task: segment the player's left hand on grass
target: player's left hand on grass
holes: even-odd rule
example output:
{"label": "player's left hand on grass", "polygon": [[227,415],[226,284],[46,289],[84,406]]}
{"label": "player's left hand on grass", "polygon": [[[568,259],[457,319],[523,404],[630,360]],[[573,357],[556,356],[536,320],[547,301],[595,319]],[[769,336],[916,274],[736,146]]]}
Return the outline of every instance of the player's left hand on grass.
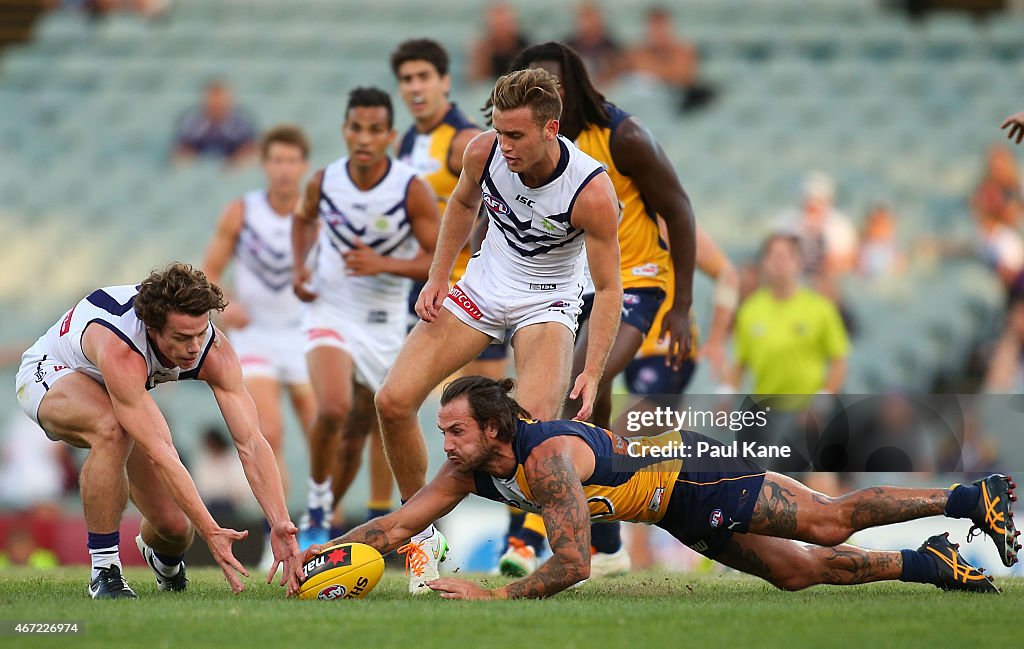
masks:
{"label": "player's left hand on grass", "polygon": [[244,587],[238,575],[249,576],[248,572],[233,555],[232,544],[236,541],[244,540],[248,535],[248,531],[240,531],[219,527],[205,539],[214,558],[220,566],[225,577],[235,594],[241,593]]}
{"label": "player's left hand on grass", "polygon": [[374,249],[368,246],[357,238],[355,242],[355,248],[342,255],[346,265],[346,273],[351,276],[363,276],[374,275],[385,272],[386,258],[377,253]]}
{"label": "player's left hand on grass", "polygon": [[484,600],[493,599],[493,593],[489,590],[482,587],[473,582],[465,580],[453,578],[441,578],[427,582],[427,586],[436,592],[438,592],[442,598],[449,599],[474,600]]}
{"label": "player's left hand on grass", "polygon": [[586,421],[591,417],[600,381],[600,376],[593,376],[584,369],[576,379],[572,390],[569,395],[569,401],[581,399],[581,406],[574,419],[581,421]]}
{"label": "player's left hand on grass", "polygon": [[691,345],[690,334],[690,321],[688,309],[677,309],[673,308],[666,312],[663,318],[661,331],[659,335],[659,343],[663,345],[667,338],[669,344],[666,354],[666,365],[670,365],[675,370],[679,370],[689,354]]}
{"label": "player's left hand on grass", "polygon": [[274,561],[267,576],[267,584],[271,583],[280,565],[283,565],[280,586],[287,586],[288,592],[296,591],[302,579],[303,556],[299,548],[297,540],[298,528],[290,521],[281,521],[275,525],[271,532],[271,545],[274,556]]}

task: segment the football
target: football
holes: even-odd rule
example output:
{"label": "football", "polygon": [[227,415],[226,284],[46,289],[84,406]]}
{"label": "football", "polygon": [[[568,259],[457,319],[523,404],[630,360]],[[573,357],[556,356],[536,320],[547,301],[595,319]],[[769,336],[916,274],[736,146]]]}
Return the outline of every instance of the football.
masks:
{"label": "football", "polygon": [[301,599],[333,600],[340,599],[360,599],[367,595],[378,583],[383,575],[385,566],[383,556],[375,549],[362,543],[344,543],[326,547],[303,566],[303,578],[298,595]]}

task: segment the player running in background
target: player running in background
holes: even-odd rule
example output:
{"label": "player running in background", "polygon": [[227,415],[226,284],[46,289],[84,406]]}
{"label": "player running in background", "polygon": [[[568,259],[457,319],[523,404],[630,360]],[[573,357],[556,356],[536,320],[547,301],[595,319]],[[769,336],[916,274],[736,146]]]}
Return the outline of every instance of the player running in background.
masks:
{"label": "player running in background", "polygon": [[[578,416],[589,417],[618,323],[622,294],[615,234],[617,209],[613,186],[601,165],[558,134],[561,105],[556,78],[542,70],[524,70],[499,78],[492,93],[494,129],[474,137],[463,157],[463,171],[448,204],[428,281],[419,296],[417,312],[423,320],[413,329],[376,399],[389,460],[404,500],[410,498],[424,485],[427,467],[426,449],[416,413],[429,393],[442,380],[474,358],[493,340],[502,340],[511,329],[517,374],[522,382],[519,398],[541,417],[554,418],[561,409],[570,377],[572,349],[582,302],[584,233],[596,290],[586,364],[571,392],[582,401]],[[411,592],[426,592],[425,582],[435,577],[447,546],[443,536],[430,524],[415,532],[411,545],[416,551],[410,583]],[[489,233],[461,280],[450,288],[448,283],[456,258],[468,240],[482,201],[489,216]]]}
{"label": "player running in background", "polygon": [[[304,431],[308,433],[316,413],[316,405],[310,385],[304,354],[304,339],[301,327],[302,304],[293,291],[293,264],[290,238],[292,215],[298,204],[303,180],[308,168],[309,143],[300,128],[285,124],[265,132],[261,144],[261,161],[267,183],[265,188],[249,192],[226,207],[206,254],[202,269],[212,283],[220,285],[225,270],[232,258],[236,261],[233,298],[219,321],[229,332],[241,365],[246,386],[256,406],[261,430],[274,451],[286,493],[289,485],[283,449],[284,424],[281,406],[282,386],[287,392],[293,409]],[[269,535],[259,567],[268,568],[273,558]]]}
{"label": "player running in background", "polygon": [[[293,220],[292,241],[295,266],[294,289],[299,298],[310,304],[304,316],[309,372],[317,404],[317,414],[310,436],[311,469],[307,515],[301,526],[303,545],[326,540],[336,495],[343,496],[357,474],[368,429],[346,426],[352,411],[372,412],[373,397],[399,352],[406,334],[406,297],[413,278],[425,278],[437,237],[439,217],[433,192],[411,167],[387,155],[395,137],[391,97],[377,88],[357,88],[350,93],[342,130],[349,154],[316,173],[307,186],[303,205]],[[315,271],[310,271],[303,262],[319,236],[319,248]],[[339,467],[332,477],[335,460]]]}
{"label": "player running in background", "polygon": [[[633,360],[669,292],[674,297],[663,316],[657,338],[667,340],[670,366],[678,371],[688,355],[695,247],[694,218],[690,201],[666,155],[649,130],[639,120],[607,101],[594,87],[580,56],[565,44],[552,42],[526,48],[512,63],[512,69],[543,68],[559,79],[564,107],[559,132],[604,166],[613,183],[620,207],[618,234],[621,281],[623,286],[622,319],[599,390],[591,422],[610,428],[612,379]],[[524,574],[536,566],[536,554],[543,541],[543,525],[538,517],[527,517],[522,524],[515,515],[509,530],[509,547],[498,563],[506,574]],[[608,524],[593,529],[595,576],[621,574],[629,569],[629,557],[622,545],[618,524]],[[589,330],[587,319],[592,292],[588,288],[573,371],[575,377],[584,366]],[[663,220],[670,241],[667,247],[660,237],[658,216]],[[577,406],[571,403],[566,406],[572,415]]]}
{"label": "player running in background", "polygon": [[[798,590],[818,584],[848,585],[887,580],[933,584],[945,590],[998,593],[991,579],[967,562],[944,533],[929,537],[917,550],[880,551],[863,549],[844,543],[857,530],[933,516],[969,519],[993,540],[1005,566],[1014,565],[1020,546],[1012,518],[1013,482],[1001,474],[949,488],[870,487],[833,498],[813,491],[794,479],[764,469],[745,459],[726,456],[681,459],[672,451],[684,444],[729,451],[726,444],[697,433],[677,430],[645,437],[625,438],[582,421],[535,421],[509,394],[514,384],[509,378],[498,383],[484,377],[462,377],[445,386],[437,419],[448,459],[432,482],[396,512],[363,525],[331,543],[362,542],[386,554],[416,530],[450,511],[469,494],[539,512],[545,519],[553,556],[526,578],[489,590],[473,582],[449,577],[429,582],[429,587],[450,599],[548,598],[591,575],[590,524],[592,520],[618,520],[658,525],[700,553],[733,568],[762,578],[783,590]],[[311,548],[304,557],[310,559],[321,548]]]}
{"label": "player running in background", "polygon": [[[448,52],[438,43],[430,39],[413,39],[401,43],[391,56],[391,66],[399,85],[399,91],[415,121],[405,133],[399,143],[398,158],[412,166],[430,184],[438,198],[439,208],[443,212],[461,174],[463,154],[470,140],[481,131],[448,97],[451,86]],[[508,342],[489,346],[463,369],[465,374],[475,374],[499,378],[505,375],[508,357]],[[450,280],[453,285],[464,275],[471,253],[471,246],[468,242],[457,256]],[[423,283],[418,283],[410,295],[412,309]]]}
{"label": "player running in background", "polygon": [[79,477],[92,569],[88,592],[92,598],[136,598],[122,574],[119,550],[121,518],[129,497],[144,517],[136,543],[163,591],[184,591],[188,585],[183,557],[197,533],[204,539],[234,592],[244,590],[237,573],[249,575],[233,555],[232,544],[247,537],[247,533],[220,527],[207,510],[174,446],[170,428],[148,390],[164,382],[191,379],[205,381],[213,392],[236,447],[248,481],[270,525],[275,560],[267,582],[283,561],[282,581],[296,587],[301,574],[295,527],[289,518],[280,477],[272,449],[260,431],[256,409],[243,384],[241,367],[231,343],[210,322],[210,312],[224,310],[223,292],[192,266],[176,263],[152,274],[140,284],[100,288],[81,300],[24,353],[16,381],[18,400],[23,410],[54,440],[90,450]]}

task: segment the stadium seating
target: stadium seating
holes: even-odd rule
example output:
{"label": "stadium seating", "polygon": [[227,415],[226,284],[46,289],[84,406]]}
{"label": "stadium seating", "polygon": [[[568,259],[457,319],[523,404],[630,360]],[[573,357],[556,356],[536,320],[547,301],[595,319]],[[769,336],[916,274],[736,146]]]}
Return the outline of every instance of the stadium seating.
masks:
{"label": "stadium seating", "polygon": [[[174,121],[196,100],[204,80],[225,76],[262,126],[285,121],[302,124],[313,137],[313,163],[319,166],[343,153],[338,131],[346,90],[359,83],[395,89],[386,56],[399,40],[424,33],[441,39],[453,53],[454,98],[471,114],[482,105],[488,88],[463,85],[465,46],[474,37],[480,7],[465,0],[440,0],[431,4],[429,29],[415,29],[408,17],[423,15],[417,0],[397,0],[368,7],[354,0],[315,0],[287,4],[274,0],[177,0],[167,19],[150,23],[134,16],[116,16],[94,23],[71,11],[54,11],[39,22],[33,42],[8,49],[0,60],[0,220],[9,234],[0,243],[0,308],[19,317],[2,319],[0,341],[17,341],[36,335],[87,286],[129,281],[173,257],[198,262],[222,205],[261,180],[256,170],[228,174],[211,164],[174,169],[166,163]],[[868,2],[780,0],[688,0],[674,5],[683,33],[701,44],[707,78],[720,91],[713,107],[695,116],[678,117],[668,93],[629,81],[609,90],[609,96],[641,117],[664,144],[709,231],[737,258],[748,258],[772,216],[796,201],[803,172],[818,167],[837,177],[840,205],[856,218],[878,197],[894,200],[906,241],[925,234],[970,233],[966,202],[985,147],[999,137],[998,119],[1020,108],[1024,80],[1018,69],[1024,58],[1024,21],[1017,15],[982,24],[947,15],[916,27]],[[851,361],[851,390],[926,389],[944,373],[954,372],[1001,306],[992,278],[966,262],[939,273],[917,268],[899,293],[854,280],[846,291],[857,319],[864,324]],[[519,0],[516,5],[529,32],[539,39],[561,37],[571,29],[571,16],[540,0]],[[625,41],[640,35],[646,0],[606,3],[611,25]],[[706,326],[710,292],[700,289],[697,310]],[[409,123],[398,101],[398,125]],[[711,387],[703,370],[696,388]]]}

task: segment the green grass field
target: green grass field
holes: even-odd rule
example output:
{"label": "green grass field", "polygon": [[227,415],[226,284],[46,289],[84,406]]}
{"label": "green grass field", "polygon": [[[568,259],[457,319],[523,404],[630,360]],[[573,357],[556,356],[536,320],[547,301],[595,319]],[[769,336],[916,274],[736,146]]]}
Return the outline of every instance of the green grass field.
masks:
{"label": "green grass field", "polygon": [[[581,649],[671,647],[925,647],[1018,646],[1024,636],[1024,580],[1000,579],[1004,594],[998,597],[942,592],[930,586],[890,583],[846,588],[818,587],[798,593],[785,593],[755,579],[736,575],[719,576],[642,573],[586,585],[546,601],[486,602],[449,602],[432,596],[414,599],[406,594],[403,574],[391,571],[366,600],[329,602],[284,600],[283,591],[250,578],[245,592],[234,597],[216,569],[193,569],[188,593],[179,595],[158,592],[147,569],[129,569],[126,574],[140,598],[136,601],[91,601],[84,593],[85,568],[40,572],[22,569],[0,570],[0,621],[77,621],[84,624],[81,635],[48,637],[0,636],[0,647],[207,647],[249,647],[271,649],[298,647],[407,647],[411,649],[490,647],[514,649],[538,646]],[[499,578],[476,576],[494,585]]]}

